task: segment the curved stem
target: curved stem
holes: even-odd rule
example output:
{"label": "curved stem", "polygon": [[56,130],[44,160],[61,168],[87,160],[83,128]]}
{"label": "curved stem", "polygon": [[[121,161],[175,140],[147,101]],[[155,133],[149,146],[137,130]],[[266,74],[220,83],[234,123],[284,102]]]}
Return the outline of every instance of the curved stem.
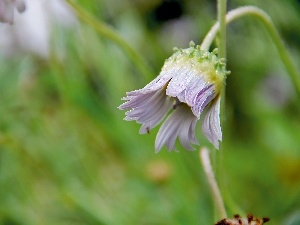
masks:
{"label": "curved stem", "polygon": [[86,11],[84,10],[78,5],[71,0],[66,0],[66,1],[81,19],[92,27],[98,32],[104,36],[111,40],[121,47],[128,55],[131,59],[133,63],[137,66],[141,73],[147,78],[152,78],[151,72],[146,64],[133,48],[113,30],[113,28],[102,22],[96,19],[90,14]]}
{"label": "curved stem", "polygon": [[[284,44],[279,35],[271,19],[266,12],[254,6],[245,6],[233,10],[229,12],[226,16],[226,23],[228,24],[238,18],[245,16],[253,16],[260,20],[265,26],[276,47],[285,66],[292,80],[299,95],[300,95],[300,78],[295,69],[291,59],[286,49]],[[220,28],[218,21],[210,30],[204,39],[200,47],[203,50],[209,51],[208,50],[218,31]]]}
{"label": "curved stem", "polygon": [[209,152],[207,148],[203,147],[204,148],[201,148],[199,156],[203,166],[212,194],[219,216],[219,219],[226,218],[227,216],[220,190],[219,190],[215,177],[211,164],[209,156]]}

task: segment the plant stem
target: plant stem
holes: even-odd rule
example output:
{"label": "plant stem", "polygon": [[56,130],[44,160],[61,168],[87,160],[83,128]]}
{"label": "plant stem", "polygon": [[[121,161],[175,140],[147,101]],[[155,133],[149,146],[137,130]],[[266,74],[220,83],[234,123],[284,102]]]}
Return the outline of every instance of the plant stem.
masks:
{"label": "plant stem", "polygon": [[[217,8],[218,14],[218,22],[220,26],[219,33],[218,53],[218,57],[226,60],[226,18],[227,4],[227,0],[218,0],[218,4]],[[227,217],[220,191],[217,185],[216,179],[215,177],[214,182],[216,187],[215,194],[216,215],[222,217],[217,219],[221,219]],[[225,84],[221,91],[220,108],[220,117],[221,129],[224,128],[225,120],[225,97],[226,91]],[[224,152],[225,151],[222,151],[218,154],[214,154],[214,158],[216,163],[215,166],[215,172],[217,177],[221,179],[220,172],[220,168],[222,165],[222,160]],[[208,151],[204,151],[204,156],[206,153],[207,160],[209,160]],[[220,149],[223,150],[223,142],[221,142],[221,144]],[[221,188],[222,187],[222,183],[221,182],[220,187]],[[212,174],[211,176],[213,177],[213,172],[211,172]],[[220,179],[217,180],[220,182]],[[225,80],[224,83],[226,83]]]}
{"label": "plant stem", "polygon": [[114,29],[101,21],[100,21],[96,19],[88,12],[84,10],[78,5],[71,0],[66,0],[66,1],[81,19],[92,27],[98,32],[107,38],[114,42],[126,52],[131,59],[133,63],[137,66],[141,73],[147,78],[152,78],[152,73],[145,62],[131,46],[123,39],[120,36]]}
{"label": "plant stem", "polygon": [[[289,74],[297,91],[298,95],[300,95],[300,77],[297,73],[295,68],[282,40],[275,27],[271,19],[266,12],[254,6],[245,6],[233,10],[229,12],[226,16],[226,23],[228,24],[233,21],[241,17],[246,16],[253,16],[258,19],[264,24],[272,40],[276,47],[285,66],[285,67]],[[208,50],[217,33],[220,28],[219,22],[217,22],[210,30],[204,39],[200,47],[203,50],[209,51]]]}
{"label": "plant stem", "polygon": [[[220,59],[222,59],[220,58],[226,59],[226,16],[227,4],[227,0],[218,0],[218,16],[219,32],[219,36],[218,55]],[[225,109],[225,97],[226,89],[224,88],[222,88],[221,93],[221,102],[220,117],[221,127],[224,127]],[[221,150],[223,145],[221,142]]]}
{"label": "plant stem", "polygon": [[216,181],[215,178],[215,176],[211,165],[208,148],[204,147],[202,148],[201,148],[199,156],[201,161],[202,161],[203,168],[207,178],[212,194],[218,213],[219,218],[218,219],[226,218],[227,216],[223,201],[221,194]]}
{"label": "plant stem", "polygon": [[219,31],[220,38],[218,48],[218,54],[219,58],[226,58],[226,2],[228,1],[224,0],[218,0],[218,22],[220,26]]}

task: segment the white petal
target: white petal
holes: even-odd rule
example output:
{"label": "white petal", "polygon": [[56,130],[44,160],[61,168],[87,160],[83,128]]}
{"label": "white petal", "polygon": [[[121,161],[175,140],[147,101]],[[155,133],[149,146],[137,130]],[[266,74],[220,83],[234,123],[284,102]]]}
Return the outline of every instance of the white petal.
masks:
{"label": "white petal", "polygon": [[192,74],[191,71],[191,66],[190,66],[186,65],[188,66],[183,66],[174,76],[169,83],[166,92],[166,94],[170,96],[177,97],[178,94],[185,90],[188,84],[192,79],[194,76],[193,72]]}
{"label": "white petal", "polygon": [[191,145],[191,143],[196,144],[198,144],[198,142],[193,132],[195,131],[195,126],[197,121],[197,117],[195,117],[191,112],[190,114],[191,118],[190,119],[186,119],[180,131],[179,135],[179,139],[182,146],[188,150],[195,150]]}
{"label": "white petal", "polygon": [[16,7],[18,11],[18,12],[22,13],[23,12],[26,10],[26,6],[24,1],[22,0],[16,0],[16,4],[15,2],[16,6]]}
{"label": "white petal", "polygon": [[168,149],[170,150],[174,148],[176,138],[177,138],[179,131],[180,124],[181,120],[180,116],[177,112],[178,110],[176,109],[166,120],[162,125],[160,128],[158,133],[156,137],[155,146],[156,152],[160,151],[161,148],[166,144]]}
{"label": "white petal", "polygon": [[160,74],[153,80],[143,88],[141,89],[129,92],[126,93],[127,96],[122,98],[122,100],[130,100],[137,96],[146,95],[150,93],[155,92],[158,90],[163,88],[170,80],[173,76],[180,68],[175,66],[176,67],[171,67],[171,68],[167,70],[163,68]]}
{"label": "white petal", "polygon": [[[134,104],[130,104],[133,109],[125,114],[130,117],[131,116],[133,117],[138,116],[139,118],[143,118],[147,113],[148,111],[152,111],[152,109],[155,109],[157,104],[161,105],[164,103],[164,99],[168,97],[165,94],[164,90],[158,90],[160,91],[153,92],[149,97],[142,100],[140,100]],[[133,99],[129,101],[133,101],[136,99]],[[145,95],[149,95],[151,93],[149,93]]]}
{"label": "white petal", "polygon": [[140,93],[139,95],[133,96],[128,97],[128,96],[125,98],[121,98],[124,100],[128,100],[128,101],[122,104],[118,107],[119,109],[124,110],[132,108],[136,108],[145,102],[152,98],[155,93],[155,92],[151,93],[143,94]]}
{"label": "white petal", "polygon": [[199,92],[201,92],[207,85],[201,77],[197,76],[195,76],[190,82],[187,86],[184,92],[179,95],[178,94],[178,99],[183,102],[192,107],[193,105],[194,107],[195,98]]}
{"label": "white petal", "polygon": [[172,107],[172,101],[169,96],[165,96],[165,92],[164,88],[159,90],[155,91],[144,94],[138,91],[130,92],[128,97],[128,101],[119,106],[120,109],[128,109],[133,108],[125,113],[126,117],[123,119],[129,121],[136,120],[136,122],[142,124],[139,132],[142,134],[148,133],[150,130],[163,120],[166,115]]}
{"label": "white petal", "polygon": [[168,97],[166,97],[164,102],[163,100],[161,105],[157,105],[157,107],[151,110],[155,113],[149,114],[148,117],[144,118],[142,127],[141,127],[139,132],[140,134],[144,134],[146,133],[162,121],[165,117],[172,107],[172,100]]}
{"label": "white petal", "polygon": [[14,11],[13,4],[13,3],[1,0],[0,1],[0,22],[9,22],[7,23],[13,24]]}
{"label": "white petal", "polygon": [[176,139],[179,137],[180,142],[186,149],[191,150],[193,149],[189,143],[198,143],[196,139],[194,134],[196,122],[197,122],[197,118],[193,114],[189,108],[183,105],[182,106],[177,107],[173,113],[168,117],[161,127],[158,133],[156,138],[155,145],[156,152],[160,151],[160,150],[165,144],[168,150],[174,149]]}
{"label": "white petal", "polygon": [[220,96],[218,96],[217,99],[215,99],[213,103],[208,110],[203,121],[202,128],[203,132],[207,138],[215,147],[215,148],[219,149],[219,141],[222,141],[222,133],[220,123]]}
{"label": "white petal", "polygon": [[195,116],[196,116],[199,118],[204,109],[207,105],[208,103],[214,99],[216,95],[215,93],[214,86],[211,85],[210,87],[209,85],[207,89],[205,89],[199,93],[198,94],[195,98],[194,101],[194,105],[192,106],[192,110]]}
{"label": "white petal", "polygon": [[194,144],[199,145],[199,143],[195,136],[195,129],[198,119],[196,116],[192,121],[192,123],[190,124],[188,136],[189,136],[189,139],[193,145]]}
{"label": "white petal", "polygon": [[159,75],[152,81],[143,88],[139,90],[140,92],[144,93],[148,93],[163,88],[172,78],[177,72],[180,68],[181,67],[175,66],[174,65],[171,67],[163,67]]}

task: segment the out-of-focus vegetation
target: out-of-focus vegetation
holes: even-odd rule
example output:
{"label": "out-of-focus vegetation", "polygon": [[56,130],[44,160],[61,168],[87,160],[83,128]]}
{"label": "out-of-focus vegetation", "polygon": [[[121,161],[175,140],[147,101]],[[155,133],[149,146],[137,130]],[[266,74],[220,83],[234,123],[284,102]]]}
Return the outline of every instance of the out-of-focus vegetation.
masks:
{"label": "out-of-focus vegetation", "polygon": [[[56,26],[52,31],[48,57],[41,57],[18,49],[17,44],[11,54],[0,53],[0,224],[6,225],[65,224],[151,225],[168,224],[208,225],[216,222],[212,200],[198,156],[198,151],[188,152],[178,146],[179,153],[168,153],[165,148],[158,154],[154,154],[154,142],[157,128],[149,135],[138,135],[139,124],[123,121],[124,113],[117,109],[125,92],[141,88],[158,74],[166,58],[170,56],[174,46],[185,48],[191,39],[198,45],[216,19],[216,1],[186,0],[159,1],[137,0],[108,0],[88,1],[80,0],[77,4],[96,18],[112,27],[138,54],[147,64],[153,77],[146,77],[120,47],[112,41],[96,32],[94,28],[80,20],[70,27]],[[252,213],[259,217],[271,217],[270,225],[300,225],[300,112],[299,101],[278,54],[265,29],[257,20],[247,17],[232,23],[228,28],[227,40],[228,68],[231,72],[226,83],[226,120],[223,129],[224,147],[221,151],[214,150],[202,136],[200,122],[197,129],[198,139],[211,148],[212,155],[216,156],[214,163],[229,215]],[[295,0],[273,1],[230,0],[228,4],[228,9],[249,4],[256,5],[269,13],[284,40],[298,70],[300,72],[300,2]]]}

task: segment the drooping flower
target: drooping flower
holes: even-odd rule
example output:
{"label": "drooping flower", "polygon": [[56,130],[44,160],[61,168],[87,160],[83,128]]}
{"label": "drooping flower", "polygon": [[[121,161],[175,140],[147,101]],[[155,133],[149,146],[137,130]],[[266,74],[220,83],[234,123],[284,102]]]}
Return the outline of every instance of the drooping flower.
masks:
{"label": "drooping flower", "polygon": [[159,75],[152,81],[143,88],[135,91],[127,92],[127,96],[121,99],[127,101],[118,107],[122,110],[127,110],[125,120],[129,121],[133,120],[142,125],[140,129],[140,134],[147,133],[164,119],[169,112],[172,111],[162,125],[158,132],[155,143],[155,148],[157,153],[165,144],[168,150],[174,150],[177,137],[182,146],[188,150],[193,150],[192,144],[198,144],[195,134],[196,123],[206,108],[206,114],[203,120],[202,128],[203,132],[209,141],[218,149],[219,143],[222,139],[222,133],[220,125],[220,92],[223,86],[225,75],[226,77],[225,65],[216,55],[216,51],[212,52],[207,52],[200,50],[199,46],[195,47],[192,42],[189,49],[175,49],[175,53],[171,57],[167,59]]}
{"label": "drooping flower", "polygon": [[24,11],[25,11],[26,8],[24,0],[0,0],[0,22],[9,23],[9,24],[13,24],[14,12],[15,7],[20,13]]}

